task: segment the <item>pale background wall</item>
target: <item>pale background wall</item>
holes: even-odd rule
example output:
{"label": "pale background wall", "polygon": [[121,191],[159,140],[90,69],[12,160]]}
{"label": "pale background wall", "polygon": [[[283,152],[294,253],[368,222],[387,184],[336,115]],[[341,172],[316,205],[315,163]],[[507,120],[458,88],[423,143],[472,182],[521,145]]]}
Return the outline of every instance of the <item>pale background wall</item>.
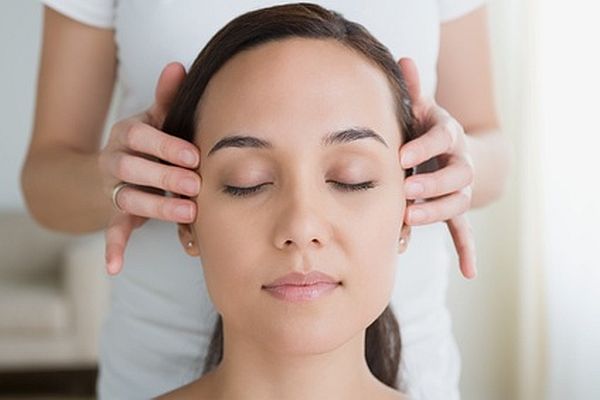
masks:
{"label": "pale background wall", "polygon": [[0,208],[23,208],[23,202],[18,183],[20,166],[22,162],[28,142],[34,106],[34,99],[38,58],[38,49],[40,41],[41,17],[41,8],[36,1],[17,1],[4,1],[0,6],[0,45],[2,62],[0,62],[0,111],[1,119],[0,132],[1,136],[0,157],[2,168],[0,168]]}
{"label": "pale background wall", "polygon": [[[455,331],[463,357],[462,391],[464,400],[487,399],[512,399],[517,397],[519,280],[516,271],[519,254],[517,243],[518,178],[513,170],[506,197],[500,202],[485,210],[473,212],[471,216],[478,239],[479,278],[473,282],[464,281],[456,268],[451,274],[449,302],[454,318]],[[0,45],[2,61],[0,65],[0,111],[2,120],[0,154],[0,209],[24,209],[19,187],[19,171],[29,139],[33,112],[41,23],[41,7],[37,1],[7,0],[0,5]],[[519,55],[520,51],[515,45],[522,21],[516,0],[503,1],[491,0],[491,25],[499,109],[502,115],[510,117],[505,123],[506,133],[518,142],[518,111],[519,63],[513,58],[507,63],[507,56]]]}

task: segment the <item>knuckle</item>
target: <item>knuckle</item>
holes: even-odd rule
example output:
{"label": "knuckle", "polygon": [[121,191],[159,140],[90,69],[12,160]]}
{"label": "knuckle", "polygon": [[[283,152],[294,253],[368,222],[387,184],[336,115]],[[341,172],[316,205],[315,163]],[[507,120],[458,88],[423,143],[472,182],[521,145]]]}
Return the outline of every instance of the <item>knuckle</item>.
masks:
{"label": "knuckle", "polygon": [[438,126],[437,131],[437,135],[436,139],[438,142],[443,152],[447,152],[450,148],[450,142],[449,138],[450,136],[447,125],[443,123],[439,125]]}
{"label": "knuckle", "polygon": [[443,214],[443,212],[437,208],[431,207],[427,213],[427,217],[424,222],[429,224],[447,219]]}
{"label": "knuckle", "polygon": [[172,189],[171,186],[172,181],[170,171],[166,170],[162,168],[160,173],[159,182],[160,188],[169,191]]}
{"label": "knuckle", "polygon": [[165,138],[162,138],[158,140],[157,147],[158,155],[161,159],[165,160],[169,159],[168,155],[169,155],[170,148],[171,148],[169,140]]}
{"label": "knuckle", "polygon": [[447,149],[445,150],[449,151],[452,150],[455,146],[457,139],[457,133],[452,123],[452,119],[448,119],[442,126],[442,130],[443,134],[445,137],[447,145]]}
{"label": "knuckle", "polygon": [[169,202],[168,202],[166,197],[162,197],[156,200],[155,215],[160,218],[165,220],[168,219],[170,213],[169,206]]}
{"label": "knuckle", "polygon": [[427,195],[434,196],[439,193],[440,189],[440,185],[437,178],[433,178],[432,179],[428,179],[423,181],[424,189],[425,187],[425,192]]}
{"label": "knuckle", "polygon": [[114,168],[115,176],[121,180],[125,180],[128,173],[128,156],[127,156],[123,154],[120,154],[115,156],[114,163]]}
{"label": "knuckle", "polygon": [[427,152],[426,146],[424,142],[418,142],[420,143],[415,143],[415,145],[412,150],[418,160],[423,160],[425,155]]}
{"label": "knuckle", "polygon": [[140,136],[144,129],[144,124],[138,121],[136,121],[131,123],[125,133],[124,137],[124,141],[125,145],[129,148],[135,148],[136,146],[138,136]]}
{"label": "knuckle", "polygon": [[437,221],[439,221],[442,217],[438,206],[434,203],[430,203],[421,209],[424,213],[423,221],[419,221],[425,224],[431,223]]}
{"label": "knuckle", "polygon": [[121,120],[112,125],[110,133],[110,139],[115,140],[118,136],[122,134],[122,133],[125,129],[126,125],[125,126],[126,121],[125,120]]}

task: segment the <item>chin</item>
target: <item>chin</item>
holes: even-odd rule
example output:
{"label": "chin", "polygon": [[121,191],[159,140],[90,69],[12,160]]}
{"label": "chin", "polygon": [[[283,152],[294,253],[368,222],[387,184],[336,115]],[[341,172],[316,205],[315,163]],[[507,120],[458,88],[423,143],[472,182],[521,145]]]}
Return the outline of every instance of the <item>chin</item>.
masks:
{"label": "chin", "polygon": [[366,328],[354,323],[345,323],[338,318],[326,321],[312,322],[300,321],[286,323],[282,321],[276,326],[271,326],[269,330],[265,329],[259,333],[260,339],[271,352],[292,356],[311,355],[321,354],[333,351],[346,343],[352,339]]}

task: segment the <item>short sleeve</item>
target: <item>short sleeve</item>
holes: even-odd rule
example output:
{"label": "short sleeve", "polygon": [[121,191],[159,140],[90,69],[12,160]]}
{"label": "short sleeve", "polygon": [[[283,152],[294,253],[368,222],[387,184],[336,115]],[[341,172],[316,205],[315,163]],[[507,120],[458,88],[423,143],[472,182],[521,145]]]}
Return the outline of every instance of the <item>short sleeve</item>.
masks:
{"label": "short sleeve", "polygon": [[43,4],[68,17],[85,24],[100,28],[113,28],[114,26],[116,0],[40,0]]}
{"label": "short sleeve", "polygon": [[439,14],[440,22],[446,22],[450,20],[455,19],[464,15],[487,3],[487,0],[438,0],[439,8]]}

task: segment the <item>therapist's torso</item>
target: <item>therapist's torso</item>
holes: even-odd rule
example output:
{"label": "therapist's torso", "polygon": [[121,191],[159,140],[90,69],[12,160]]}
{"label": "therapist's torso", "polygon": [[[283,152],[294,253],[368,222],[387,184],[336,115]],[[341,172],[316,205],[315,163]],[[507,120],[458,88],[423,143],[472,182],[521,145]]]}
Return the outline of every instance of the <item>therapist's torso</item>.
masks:
{"label": "therapist's torso", "polygon": [[[126,117],[145,109],[153,102],[155,84],[162,69],[169,61],[180,61],[188,68],[200,51],[214,34],[228,22],[243,13],[254,9],[290,2],[259,0],[233,1],[215,1],[155,0],[151,2],[144,0],[121,0],[116,3],[114,23],[118,48],[118,75],[123,92],[118,109],[118,116]],[[423,92],[432,95],[436,84],[436,66],[439,43],[439,6],[437,0],[350,0],[336,1],[328,0],[316,2],[325,7],[339,12],[346,18],[364,25],[372,34],[388,48],[396,60],[403,56],[409,56],[414,59],[419,70]]]}

